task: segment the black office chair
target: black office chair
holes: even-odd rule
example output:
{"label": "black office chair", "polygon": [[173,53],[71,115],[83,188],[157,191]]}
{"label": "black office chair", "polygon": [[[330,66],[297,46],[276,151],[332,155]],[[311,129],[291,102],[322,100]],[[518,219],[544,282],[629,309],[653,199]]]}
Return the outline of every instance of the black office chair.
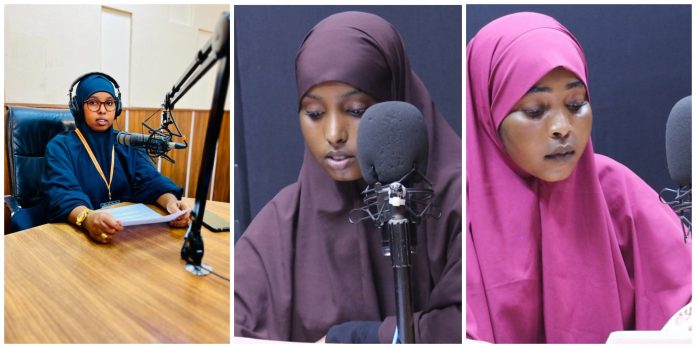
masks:
{"label": "black office chair", "polygon": [[5,205],[10,214],[10,232],[27,229],[47,222],[46,203],[41,180],[46,164],[45,153],[48,142],[57,134],[75,128],[74,118],[68,109],[49,109],[11,106],[6,108],[5,129],[6,153],[10,187],[10,195],[5,195]]}

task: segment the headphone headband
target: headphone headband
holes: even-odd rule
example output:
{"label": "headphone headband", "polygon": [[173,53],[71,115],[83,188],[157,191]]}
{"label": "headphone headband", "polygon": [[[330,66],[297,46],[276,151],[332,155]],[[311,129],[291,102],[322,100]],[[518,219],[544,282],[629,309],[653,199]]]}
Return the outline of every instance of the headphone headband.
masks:
{"label": "headphone headband", "polygon": [[108,75],[104,73],[100,72],[91,72],[83,75],[77,78],[72,84],[69,90],[69,106],[73,115],[80,112],[80,106],[78,106],[72,94],[74,87],[81,81],[85,78],[92,75],[99,75],[104,77],[110,81],[114,85],[116,92],[116,102],[117,106],[115,116],[119,116],[121,112],[121,94],[119,86],[115,79]]}
{"label": "headphone headband", "polygon": [[115,79],[108,75],[104,73],[100,72],[91,72],[83,75],[77,78],[72,84],[69,90],[69,96],[71,100],[72,98],[72,91],[74,88],[80,81],[88,76],[93,75],[100,75],[106,78],[113,84],[117,91],[117,98],[120,99],[120,91],[119,86]]}

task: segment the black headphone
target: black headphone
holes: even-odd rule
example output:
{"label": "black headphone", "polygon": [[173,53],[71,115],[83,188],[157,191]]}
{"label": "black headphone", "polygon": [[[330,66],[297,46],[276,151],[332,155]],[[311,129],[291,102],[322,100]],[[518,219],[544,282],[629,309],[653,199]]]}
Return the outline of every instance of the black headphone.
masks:
{"label": "black headphone", "polygon": [[108,79],[114,86],[117,94],[115,102],[116,102],[115,117],[119,116],[122,110],[121,99],[121,93],[118,84],[115,79],[108,75],[104,73],[98,72],[91,72],[81,76],[74,81],[71,86],[69,92],[69,103],[68,103],[70,110],[73,115],[78,115],[81,113],[82,109],[81,105],[78,105],[76,98],[72,95],[72,91],[75,86],[76,85],[85,78],[92,75],[99,75],[104,77]]}

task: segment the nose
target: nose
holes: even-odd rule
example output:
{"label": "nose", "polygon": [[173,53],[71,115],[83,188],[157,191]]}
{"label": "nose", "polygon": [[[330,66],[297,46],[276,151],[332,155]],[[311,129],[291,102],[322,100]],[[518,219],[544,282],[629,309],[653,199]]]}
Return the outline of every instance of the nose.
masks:
{"label": "nose", "polygon": [[332,147],[337,148],[343,146],[347,142],[348,138],[348,134],[345,123],[342,117],[336,112],[328,112],[326,116],[326,122],[324,130],[326,140]]}
{"label": "nose", "polygon": [[[102,113],[105,113],[109,111],[106,108],[106,103],[101,102],[99,103],[98,112]],[[102,107],[104,111],[102,112]]]}
{"label": "nose", "polygon": [[551,126],[550,124],[549,130],[550,136],[555,139],[567,139],[571,132],[573,127],[571,122],[570,115],[567,115],[563,112],[558,112],[550,118]]}

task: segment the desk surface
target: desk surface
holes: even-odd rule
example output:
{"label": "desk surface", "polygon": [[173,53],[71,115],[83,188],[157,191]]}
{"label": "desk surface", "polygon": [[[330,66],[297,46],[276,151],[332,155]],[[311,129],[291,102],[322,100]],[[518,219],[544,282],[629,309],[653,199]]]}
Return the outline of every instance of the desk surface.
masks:
{"label": "desk surface", "polygon": [[[180,258],[180,251],[186,229],[174,229],[163,223],[128,227],[114,236],[112,244],[103,245],[93,242],[81,231],[70,225],[61,223],[44,225],[5,236],[5,312],[4,323],[5,343],[230,343],[230,282],[214,275],[199,277],[184,270],[184,263]],[[202,233],[205,245],[203,262],[213,267],[215,272],[229,279],[230,249],[229,232],[213,233],[205,229]],[[229,203],[208,201],[205,209],[229,218]],[[187,202],[192,208],[193,199]]]}

